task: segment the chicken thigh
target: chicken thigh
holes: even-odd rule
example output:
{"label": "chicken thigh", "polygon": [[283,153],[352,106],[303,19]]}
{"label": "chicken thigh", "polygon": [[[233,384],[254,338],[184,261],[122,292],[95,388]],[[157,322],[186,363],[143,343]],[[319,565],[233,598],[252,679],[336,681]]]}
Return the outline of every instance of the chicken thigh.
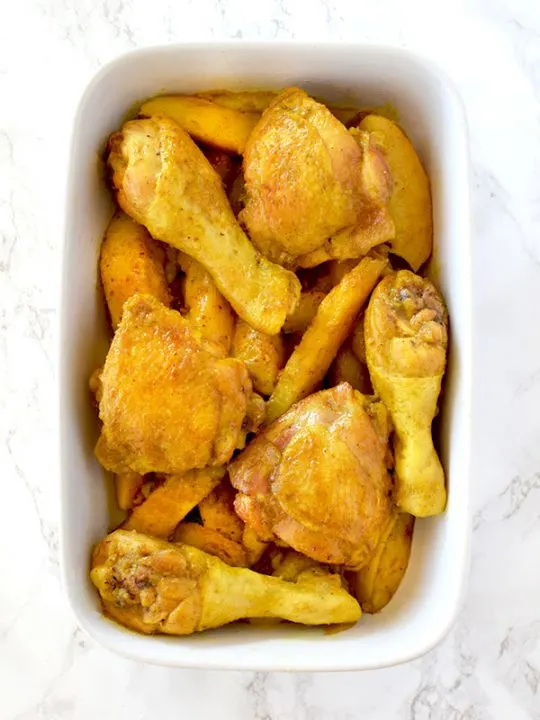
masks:
{"label": "chicken thigh", "polygon": [[249,137],[244,155],[244,168],[247,202],[239,217],[247,228],[251,239],[266,257],[287,266],[311,267],[333,258],[357,258],[364,255],[373,247],[393,237],[394,227],[386,205],[390,193],[391,183],[383,156],[370,141],[368,133],[351,134],[328,109],[297,88],[289,88],[281,93],[270,105]]}
{"label": "chicken thigh", "polygon": [[241,361],[225,357],[221,347],[205,340],[177,311],[169,309],[149,295],[135,295],[124,304],[122,319],[113,339],[101,376],[102,389],[99,410],[103,425],[96,449],[97,457],[106,469],[116,472],[134,471],[143,474],[151,472],[180,473],[207,465],[218,466],[227,462],[236,448],[241,447],[256,415],[263,412],[262,399],[253,393],[248,373]]}
{"label": "chicken thigh", "polygon": [[239,492],[234,503],[237,513],[263,540],[284,542],[299,552],[322,563],[341,564],[351,568],[359,568],[369,561],[390,514],[391,481],[387,469],[387,445],[388,431],[386,411],[382,403],[373,403],[345,382],[336,387],[316,393],[299,402],[264,431],[232,462],[229,469],[231,483]]}

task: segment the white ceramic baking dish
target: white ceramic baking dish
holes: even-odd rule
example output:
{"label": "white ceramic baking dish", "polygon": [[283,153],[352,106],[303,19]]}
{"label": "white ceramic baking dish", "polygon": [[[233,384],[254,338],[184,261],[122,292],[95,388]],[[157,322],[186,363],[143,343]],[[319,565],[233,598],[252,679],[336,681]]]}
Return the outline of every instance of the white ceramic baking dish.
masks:
{"label": "white ceramic baking dish", "polygon": [[[469,177],[466,123],[460,102],[448,78],[425,60],[399,49],[341,44],[238,43],[233,42],[168,46],[141,50],[122,56],[99,71],[83,94],[74,123],[67,193],[61,332],[60,402],[62,487],[62,563],[65,588],[79,625],[100,644],[134,659],[172,666],[264,670],[346,670],[374,668],[407,661],[431,649],[449,630],[458,610],[468,564],[471,402],[471,286]],[[98,252],[103,232],[113,208],[103,177],[101,156],[108,134],[119,126],[136,101],[161,92],[188,93],[203,89],[278,88],[296,85],[333,103],[364,106],[389,102],[398,108],[401,123],[414,142],[431,176],[434,202],[435,240],[433,276],[446,298],[451,320],[451,350],[438,432],[450,490],[446,514],[417,523],[409,569],[402,586],[388,607],[377,616],[364,616],[354,629],[329,635],[320,630],[286,625],[260,629],[243,623],[189,638],[147,637],[129,632],[101,616],[97,595],[88,577],[91,546],[115,525],[110,481],[92,456],[98,429],[96,413],[89,400],[88,377],[106,356],[107,334],[97,275]]]}

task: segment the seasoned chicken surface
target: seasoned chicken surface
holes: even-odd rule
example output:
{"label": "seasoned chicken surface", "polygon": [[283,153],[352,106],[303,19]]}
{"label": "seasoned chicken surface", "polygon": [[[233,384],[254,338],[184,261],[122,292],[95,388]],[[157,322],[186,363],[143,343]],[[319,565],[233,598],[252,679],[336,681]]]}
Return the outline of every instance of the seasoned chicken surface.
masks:
{"label": "seasoned chicken surface", "polygon": [[250,570],[228,566],[216,557],[184,544],[173,544],[131,531],[117,530],[100,542],[94,550],[91,574],[92,581],[100,593],[104,609],[109,616],[128,627],[141,632],[183,635],[221,626],[242,618],[280,618],[294,622],[313,625],[356,622],[361,614],[360,605],[342,586],[340,577],[319,569],[309,569],[299,574],[293,582],[258,574]]}
{"label": "seasoned chicken surface", "polygon": [[405,511],[419,517],[441,513],[445,509],[446,495],[444,472],[433,444],[431,425],[436,414],[442,379],[445,369],[448,337],[447,328],[448,319],[443,300],[431,282],[407,270],[401,270],[388,276],[375,288],[366,312],[364,327],[367,361],[373,386],[390,412],[395,429],[396,502]]}
{"label": "seasoned chicken surface", "polygon": [[394,227],[386,206],[390,190],[388,173],[383,156],[370,142],[368,133],[352,135],[328,109],[297,88],[289,88],[278,95],[265,112],[249,137],[244,155],[244,168],[247,202],[239,217],[247,228],[251,239],[266,257],[287,266],[311,267],[333,258],[357,258],[366,254],[370,248],[393,237]]}
{"label": "seasoned chicken surface", "polygon": [[389,516],[391,485],[387,467],[387,444],[388,431],[386,412],[381,403],[372,403],[346,383],[314,394],[297,404],[260,434],[231,464],[229,470],[232,484],[239,492],[234,503],[237,513],[264,541],[280,540],[299,552],[320,562],[340,564],[352,568],[362,567],[370,559]]}
{"label": "seasoned chicken surface", "polygon": [[262,400],[253,394],[248,372],[239,360],[224,357],[222,348],[205,340],[177,311],[168,309],[152,296],[135,295],[125,303],[122,318],[111,345],[101,376],[102,389],[99,410],[103,426],[96,450],[97,457],[105,468],[119,473],[130,470],[143,474],[151,472],[178,473],[208,465],[218,466],[227,462],[236,448],[243,446],[246,432],[261,411]]}
{"label": "seasoned chicken surface", "polygon": [[217,287],[243,319],[258,330],[271,334],[279,332],[287,315],[293,311],[300,293],[300,284],[294,274],[271,262],[257,252],[240,227],[231,209],[220,178],[188,134],[171,119],[163,117],[133,120],[125,124],[120,132],[112,135],[109,144],[110,152],[108,160],[119,205],[132,217],[147,228],[153,237],[186,252],[200,262],[211,275]]}

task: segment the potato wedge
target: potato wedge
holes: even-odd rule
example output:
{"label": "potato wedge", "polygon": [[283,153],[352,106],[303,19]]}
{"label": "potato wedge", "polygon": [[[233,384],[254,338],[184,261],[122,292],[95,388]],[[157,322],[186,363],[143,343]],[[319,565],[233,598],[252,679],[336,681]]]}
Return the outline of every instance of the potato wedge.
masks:
{"label": "potato wedge", "polygon": [[243,361],[252,380],[254,389],[262,395],[270,395],[275,387],[278,375],[285,362],[285,349],[282,335],[268,335],[253,328],[239,317],[236,324],[232,346],[232,356]]}
{"label": "potato wedge", "polygon": [[176,542],[192,546],[209,554],[218,557],[224,562],[231,566],[240,567],[248,567],[248,561],[246,552],[241,544],[230,539],[213,529],[194,523],[187,522],[179,524],[174,533],[173,540]]}
{"label": "potato wedge", "polygon": [[124,473],[115,474],[115,491],[117,503],[120,509],[125,510],[129,510],[132,506],[137,493],[141,490],[144,480],[144,476],[134,472],[126,472]]}
{"label": "potato wedge", "polygon": [[146,117],[165,116],[174,120],[188,133],[197,140],[233,153],[242,154],[248,138],[260,117],[259,113],[252,113],[240,112],[199,97],[183,95],[169,95],[154,98],[144,103],[140,109],[140,114]]}
{"label": "potato wedge", "polygon": [[367,366],[365,337],[364,332],[364,323],[365,313],[361,312],[358,317],[351,335],[351,348],[359,362],[360,362]]}
{"label": "potato wedge", "polygon": [[[198,97],[232,110],[236,110],[241,112],[262,113],[278,95],[280,93],[273,91],[260,91],[254,90],[232,92],[225,90],[219,90],[215,91],[197,93]],[[359,113],[357,108],[327,105],[329,111],[345,125],[349,122]],[[324,100],[320,99],[318,101],[325,104]]]}
{"label": "potato wedge", "polygon": [[285,321],[283,328],[283,332],[287,333],[304,332],[309,326],[313,320],[322,301],[328,293],[321,290],[315,289],[307,290],[301,293],[298,303],[293,313],[289,315]]}
{"label": "potato wedge", "polygon": [[233,92],[225,90],[217,90],[208,92],[198,93],[197,97],[214,103],[220,106],[233,110],[246,113],[262,113],[275,98],[277,97],[278,93],[274,91],[243,91]]}
{"label": "potato wedge", "polygon": [[267,404],[267,412],[266,423],[270,423],[285,412],[295,403],[314,391],[323,378],[342,344],[351,331],[357,315],[364,305],[387,263],[386,257],[381,254],[373,253],[361,260],[323,300],[312,323],[306,331],[288,361]]}
{"label": "potato wedge", "polygon": [[380,611],[389,603],[397,590],[405,574],[409,561],[414,525],[414,516],[400,512],[396,509],[380,541],[374,556],[369,564],[356,573],[349,573],[347,577],[351,590],[358,600],[364,612],[372,614]]}
{"label": "potato wedge", "polygon": [[120,211],[112,219],[106,230],[101,249],[100,260],[100,271],[105,296],[110,315],[112,327],[116,329],[121,317],[123,306],[126,300],[137,293],[150,294],[166,305],[170,306],[170,298],[164,266],[165,254],[159,244],[153,239],[145,228]]}
{"label": "potato wedge", "polygon": [[316,568],[322,568],[321,564],[314,560],[291,549],[280,548],[273,555],[271,559],[272,571],[272,575],[291,582],[296,581],[299,575],[306,570]]}
{"label": "potato wedge", "polygon": [[230,305],[217,288],[210,274],[200,263],[184,253],[179,251],[179,260],[181,267],[185,274],[184,287],[184,301],[189,311],[188,318],[200,331],[205,338],[221,346],[227,355],[230,349],[234,330],[235,319],[234,314]]}
{"label": "potato wedge", "polygon": [[250,567],[260,560],[268,545],[268,543],[261,540],[249,526],[245,526],[243,531],[242,540],[242,544],[246,551],[248,563],[248,567]]}
{"label": "potato wedge", "polygon": [[406,260],[415,272],[431,256],[433,235],[431,193],[429,179],[412,144],[406,135],[396,123],[380,115],[369,114],[360,122],[359,128],[373,134],[377,144],[383,152],[394,182],[393,190],[388,206],[395,225],[395,238],[390,241],[393,252]]}
{"label": "potato wedge", "polygon": [[236,492],[230,484],[228,480],[224,480],[208,495],[199,503],[199,510],[204,527],[214,530],[228,538],[241,544],[244,524],[234,510],[234,500]]}
{"label": "potato wedge", "polygon": [[135,530],[162,538],[168,538],[182,519],[205,497],[218,485],[225,471],[221,468],[206,468],[202,470],[195,470],[182,474],[166,476],[164,483],[156,488],[142,504],[135,508],[122,527],[128,530]]}
{"label": "potato wedge", "polygon": [[329,370],[328,377],[331,385],[337,385],[343,382],[347,382],[354,388],[365,394],[371,394],[373,390],[370,379],[367,365],[360,362],[348,345],[342,346],[338,352]]}

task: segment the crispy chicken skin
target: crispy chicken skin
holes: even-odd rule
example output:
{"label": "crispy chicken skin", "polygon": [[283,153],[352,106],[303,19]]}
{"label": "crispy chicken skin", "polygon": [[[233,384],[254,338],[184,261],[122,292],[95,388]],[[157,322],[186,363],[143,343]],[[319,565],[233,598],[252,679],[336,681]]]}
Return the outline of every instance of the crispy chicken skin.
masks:
{"label": "crispy chicken skin", "polygon": [[234,503],[237,513],[264,541],[280,540],[301,553],[319,562],[344,565],[355,570],[369,561],[390,514],[391,481],[387,469],[387,445],[388,431],[386,411],[381,403],[372,403],[345,382],[336,387],[313,394],[295,405],[257,437],[231,464],[229,470],[232,484],[239,492]]}
{"label": "crispy chicken skin", "polygon": [[132,531],[116,530],[96,546],[93,554],[91,578],[100,594],[105,612],[112,618],[130,628],[145,633],[162,633],[174,635],[185,635],[221,626],[239,619],[256,617],[277,618],[310,625],[356,622],[361,614],[359,603],[342,587],[340,576],[318,569],[308,569],[291,582],[259,574],[247,569],[228,566],[218,558],[185,544],[173,544]]}
{"label": "crispy chicken skin", "polygon": [[266,257],[287,266],[311,267],[333,258],[357,258],[366,254],[370,248],[393,237],[394,226],[386,207],[389,179],[384,157],[369,143],[369,134],[359,134],[356,139],[328,109],[297,88],[289,88],[280,93],[267,109],[249,137],[244,155],[244,168],[247,202],[239,217],[247,228],[251,239]]}
{"label": "crispy chicken skin", "polygon": [[395,429],[396,503],[405,511],[419,517],[441,513],[445,509],[446,495],[444,472],[433,445],[431,426],[436,413],[442,378],[445,370],[448,338],[447,327],[447,313],[441,296],[430,281],[407,270],[401,270],[384,278],[374,290],[365,315],[364,329],[367,361],[373,385],[390,413]]}
{"label": "crispy chicken skin", "polygon": [[153,237],[186,252],[200,262],[211,275],[217,287],[230,303],[239,316],[258,330],[271,334],[278,334],[288,314],[294,310],[300,293],[300,284],[294,274],[271,262],[257,252],[237,222],[226,196],[221,179],[187,133],[171,119],[163,117],[154,117],[127,122],[120,131],[110,137],[108,160],[119,204],[125,212],[147,228]]}
{"label": "crispy chicken skin", "polygon": [[99,408],[103,425],[96,449],[96,455],[105,468],[117,472],[133,471],[143,474],[150,472],[179,473],[208,465],[219,466],[227,462],[236,448],[243,446],[245,435],[257,413],[262,411],[262,400],[252,393],[252,385],[244,365],[237,360],[224,357],[222,348],[205,340],[177,311],[168,309],[152,296],[136,294],[125,303],[122,319],[114,337],[101,375],[102,393]]}

